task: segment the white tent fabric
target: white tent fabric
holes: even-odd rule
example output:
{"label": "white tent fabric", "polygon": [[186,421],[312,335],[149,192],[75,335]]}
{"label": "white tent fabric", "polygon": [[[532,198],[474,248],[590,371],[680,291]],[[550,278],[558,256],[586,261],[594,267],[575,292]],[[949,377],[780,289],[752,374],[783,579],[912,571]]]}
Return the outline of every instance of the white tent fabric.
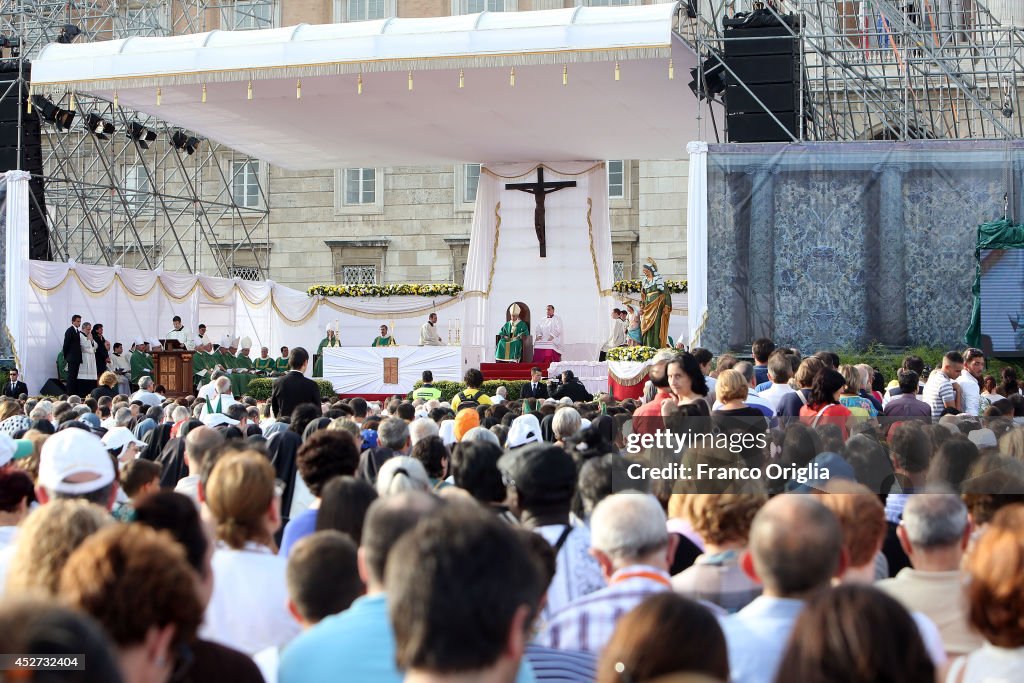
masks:
{"label": "white tent fabric", "polygon": [[546,229],[547,257],[541,260],[534,225],[534,195],[505,188],[506,183],[533,182],[537,176],[536,164],[501,164],[485,166],[480,176],[465,276],[465,307],[466,321],[463,342],[468,359],[494,360],[494,336],[504,324],[508,307],[517,300],[529,306],[534,327],[551,303],[563,320],[564,338],[562,357],[566,360],[595,360],[609,333],[609,313],[612,307],[612,253],[605,164],[598,162],[575,162],[545,165],[545,181],[576,180],[577,187],[560,190],[546,196]]}
{"label": "white tent fabric", "polygon": [[260,346],[267,346],[276,358],[281,346],[302,346],[314,354],[328,324],[341,330],[342,345],[369,347],[381,324],[389,324],[398,343],[417,344],[419,327],[431,311],[438,311],[443,334],[447,319],[461,319],[462,298],[442,297],[435,300],[416,296],[365,299],[312,297],[269,281],[259,282],[68,263],[24,260],[28,271],[22,280],[9,279],[8,295],[24,296],[8,310],[24,317],[20,334],[12,333],[29,391],[37,391],[48,378],[56,376],[56,357],[72,315],[80,313],[85,321],[104,324],[106,339],[129,346],[135,338],[163,338],[171,328],[171,317],[180,315],[187,330],[194,331],[200,322],[207,325],[210,340],[216,343],[226,334],[253,339],[252,358],[258,356]]}
{"label": "white tent fabric", "polygon": [[[642,6],[578,8],[298,26],[276,29],[128,39],[103,42],[46,46],[33,63],[33,91],[62,96],[69,90],[102,97],[186,128],[273,164],[295,170],[359,166],[432,165],[438,163],[678,158],[685,141],[696,136],[697,101],[686,85],[697,56],[672,30],[681,15],[677,2]],[[628,121],[629,134],[610,134],[621,129]]]}
{"label": "white tent fabric", "polygon": [[697,346],[700,342],[700,336],[705,324],[708,311],[708,208],[707,163],[708,146],[706,142],[693,141],[688,144],[687,149],[690,161],[689,172],[687,226],[687,258],[688,330],[687,339],[690,346]]}
{"label": "white tent fabric", "polygon": [[8,171],[4,175],[7,184],[4,217],[6,234],[5,269],[6,280],[5,287],[6,333],[10,341],[16,364],[19,368],[29,355],[28,348],[18,343],[25,331],[27,316],[24,304],[28,280],[26,271],[29,257],[29,185],[30,173],[23,171]]}

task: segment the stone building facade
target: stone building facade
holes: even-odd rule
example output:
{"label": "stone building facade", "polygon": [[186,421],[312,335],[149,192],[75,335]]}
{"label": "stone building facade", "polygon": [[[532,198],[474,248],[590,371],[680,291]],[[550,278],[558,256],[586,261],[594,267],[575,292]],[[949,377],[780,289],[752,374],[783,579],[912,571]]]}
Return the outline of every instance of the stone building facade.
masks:
{"label": "stone building facade", "polygon": [[[479,166],[474,164],[456,166],[371,168],[292,172],[257,161],[226,159],[237,203],[269,209],[269,243],[265,254],[271,280],[300,289],[315,283],[463,282]],[[682,144],[672,160],[608,160],[614,268],[617,277],[639,277],[639,264],[649,256],[656,258],[666,278],[686,278],[686,154]],[[573,7],[573,0],[286,0],[247,0],[221,9],[220,23],[226,28],[251,28],[397,17],[430,17],[483,11],[519,11]],[[245,277],[246,263],[236,261],[234,270]],[[263,193],[254,190],[253,175],[258,174]],[[609,0],[591,0],[591,4],[609,4]]]}

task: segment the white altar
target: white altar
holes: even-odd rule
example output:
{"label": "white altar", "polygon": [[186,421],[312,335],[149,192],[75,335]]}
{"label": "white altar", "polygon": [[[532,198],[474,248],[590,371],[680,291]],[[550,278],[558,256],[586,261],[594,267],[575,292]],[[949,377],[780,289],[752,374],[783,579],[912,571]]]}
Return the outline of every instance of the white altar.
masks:
{"label": "white altar", "polygon": [[595,395],[608,391],[608,363],[593,361],[560,361],[550,364],[548,371],[549,378],[556,376],[567,370],[572,371],[576,377],[586,388],[588,392]]}
{"label": "white altar", "polygon": [[[331,381],[337,394],[382,395],[404,394],[410,392],[425,370],[431,370],[435,381],[462,381],[462,351],[460,346],[396,346],[392,347],[356,347],[324,348],[323,378]],[[398,383],[384,384],[384,358],[398,358]]]}

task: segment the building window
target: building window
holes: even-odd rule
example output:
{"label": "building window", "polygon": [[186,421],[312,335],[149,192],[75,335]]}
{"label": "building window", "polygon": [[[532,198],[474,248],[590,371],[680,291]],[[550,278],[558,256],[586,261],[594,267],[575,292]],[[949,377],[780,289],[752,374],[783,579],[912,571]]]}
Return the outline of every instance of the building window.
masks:
{"label": "building window", "polygon": [[147,7],[144,2],[134,1],[129,3],[114,20],[114,38],[161,36],[169,35],[167,7]]}
{"label": "building window", "polygon": [[384,176],[382,168],[351,168],[335,171],[335,214],[376,214],[383,213]]}
{"label": "building window", "polygon": [[464,164],[463,189],[463,203],[475,203],[479,184],[481,164]]}
{"label": "building window", "polygon": [[258,267],[252,266],[234,266],[229,268],[229,276],[232,278],[237,278],[241,280],[252,281],[260,281],[260,271]]}
{"label": "building window", "polygon": [[141,166],[130,166],[125,169],[124,195],[126,204],[132,214],[136,215],[145,208],[152,193],[152,185],[145,168]]}
{"label": "building window", "polygon": [[607,163],[608,185],[608,195],[610,199],[620,199],[625,197],[625,183],[624,160],[609,160]]}
{"label": "building window", "polygon": [[352,22],[384,19],[389,17],[396,16],[396,0],[335,0],[334,5],[335,20],[339,22]]}
{"label": "building window", "polygon": [[377,284],[377,268],[373,265],[355,265],[351,266],[343,266],[341,270],[340,277],[341,284],[352,285],[358,285]]}
{"label": "building window", "polygon": [[625,262],[621,260],[614,260],[613,263],[613,281],[619,281],[625,279]]}
{"label": "building window", "polygon": [[345,170],[345,205],[375,204],[376,199],[376,173],[374,168],[351,168]]}
{"label": "building window", "polygon": [[233,200],[238,206],[246,208],[256,208],[260,206],[261,196],[259,178],[259,162],[255,160],[231,161],[231,183]]}
{"label": "building window", "polygon": [[275,8],[273,0],[236,0],[228,6],[223,8],[223,27],[228,30],[249,30],[271,28],[275,26]]}
{"label": "building window", "polygon": [[486,11],[491,12],[513,12],[518,10],[518,0],[452,0],[452,15],[465,14],[473,14]]}

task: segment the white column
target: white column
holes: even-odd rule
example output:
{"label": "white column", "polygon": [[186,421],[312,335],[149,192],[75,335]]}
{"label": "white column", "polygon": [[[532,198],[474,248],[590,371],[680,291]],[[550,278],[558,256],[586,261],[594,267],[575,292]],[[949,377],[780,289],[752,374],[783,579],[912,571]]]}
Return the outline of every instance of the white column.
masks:
{"label": "white column", "polygon": [[34,361],[22,342],[26,332],[25,320],[29,281],[29,173],[24,171],[8,171],[5,175],[7,186],[7,194],[5,210],[6,240],[6,281],[5,285],[6,325],[15,359],[23,376],[30,376],[26,364]]}
{"label": "white column", "polygon": [[696,141],[688,143],[687,150],[690,160],[688,179],[687,235],[688,327],[688,341],[691,347],[699,344],[708,308],[708,218],[707,163],[708,146],[706,142]]}

